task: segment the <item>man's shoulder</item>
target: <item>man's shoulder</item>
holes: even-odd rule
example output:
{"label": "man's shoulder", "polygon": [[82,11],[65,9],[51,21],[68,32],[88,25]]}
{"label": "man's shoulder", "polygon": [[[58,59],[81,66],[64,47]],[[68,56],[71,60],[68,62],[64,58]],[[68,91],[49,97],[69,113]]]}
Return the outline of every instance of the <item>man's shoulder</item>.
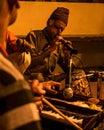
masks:
{"label": "man's shoulder", "polygon": [[[36,38],[40,39],[39,41],[41,41],[42,38],[43,41],[43,39],[46,40],[45,34],[43,30],[32,30],[30,33],[31,36]],[[45,40],[45,42],[46,42],[46,41]]]}
{"label": "man's shoulder", "polygon": [[37,34],[42,34],[44,32],[41,30],[34,30],[30,31],[31,35],[32,33]]}

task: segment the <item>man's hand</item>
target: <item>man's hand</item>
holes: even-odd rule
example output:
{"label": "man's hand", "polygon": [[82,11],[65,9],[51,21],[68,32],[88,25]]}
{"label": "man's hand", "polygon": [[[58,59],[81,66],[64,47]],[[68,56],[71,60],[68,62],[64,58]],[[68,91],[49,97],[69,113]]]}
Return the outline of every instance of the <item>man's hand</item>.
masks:
{"label": "man's hand", "polygon": [[42,100],[41,100],[43,95],[45,95],[47,91],[48,91],[54,94],[57,94],[57,90],[59,90],[61,83],[53,81],[47,81],[39,83],[39,81],[34,79],[35,80],[31,80],[30,82],[32,87],[32,89],[34,93],[34,100],[36,103],[39,110],[41,111],[43,108]]}
{"label": "man's hand", "polygon": [[32,51],[32,48],[34,48],[33,45],[29,44],[25,39],[18,39],[16,42],[17,47],[20,48],[20,49],[23,53],[25,51],[27,53]]}
{"label": "man's hand", "polygon": [[42,96],[47,92],[43,89],[43,83],[39,83],[39,81],[37,80],[32,80],[30,81],[32,88],[32,89],[34,93],[34,100],[37,106],[37,107],[39,110],[40,112],[43,108],[43,104],[41,98],[42,100]]}
{"label": "man's hand", "polygon": [[43,87],[45,90],[50,92],[54,94],[58,94],[57,93],[61,85],[61,83],[53,81],[45,81],[47,82],[43,82]]}
{"label": "man's hand", "polygon": [[43,83],[39,83],[39,81],[37,80],[32,80],[31,83],[33,92],[39,95],[44,95],[46,92],[44,89]]}

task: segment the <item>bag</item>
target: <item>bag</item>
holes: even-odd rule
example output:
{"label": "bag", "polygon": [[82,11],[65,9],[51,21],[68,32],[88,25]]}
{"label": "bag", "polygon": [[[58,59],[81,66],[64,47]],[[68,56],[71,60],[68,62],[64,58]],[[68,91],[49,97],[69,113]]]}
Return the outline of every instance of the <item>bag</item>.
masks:
{"label": "bag", "polygon": [[85,72],[84,71],[80,69],[81,70],[74,70],[73,74],[72,75],[72,87],[75,94],[86,96],[91,96],[90,87],[88,81],[86,77],[83,76],[85,76]]}

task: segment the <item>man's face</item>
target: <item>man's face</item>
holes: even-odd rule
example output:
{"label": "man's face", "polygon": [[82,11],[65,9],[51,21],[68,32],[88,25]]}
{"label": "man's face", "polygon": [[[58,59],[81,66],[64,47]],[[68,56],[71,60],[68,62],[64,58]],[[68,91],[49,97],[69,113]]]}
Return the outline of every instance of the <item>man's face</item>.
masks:
{"label": "man's face", "polygon": [[52,41],[53,40],[55,39],[57,35],[61,35],[61,34],[64,30],[66,26],[67,25],[63,22],[59,20],[50,20],[48,24],[47,25],[48,34]]}

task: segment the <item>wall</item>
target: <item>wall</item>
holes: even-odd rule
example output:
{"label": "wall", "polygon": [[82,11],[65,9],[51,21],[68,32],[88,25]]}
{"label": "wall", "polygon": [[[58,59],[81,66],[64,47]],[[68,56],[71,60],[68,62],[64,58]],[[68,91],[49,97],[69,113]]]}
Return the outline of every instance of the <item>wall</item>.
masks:
{"label": "wall", "polygon": [[62,6],[66,7],[70,9],[70,13],[69,22],[67,27],[63,33],[63,34],[68,35],[104,35],[104,4],[98,3],[83,3],[59,2],[26,2],[21,1],[20,4],[21,7],[18,11],[18,16],[16,22],[11,26],[9,28],[14,34],[19,35],[26,35],[30,30],[35,29],[41,29],[45,27],[46,23],[47,20],[50,15],[54,9],[58,7],[58,6]]}

